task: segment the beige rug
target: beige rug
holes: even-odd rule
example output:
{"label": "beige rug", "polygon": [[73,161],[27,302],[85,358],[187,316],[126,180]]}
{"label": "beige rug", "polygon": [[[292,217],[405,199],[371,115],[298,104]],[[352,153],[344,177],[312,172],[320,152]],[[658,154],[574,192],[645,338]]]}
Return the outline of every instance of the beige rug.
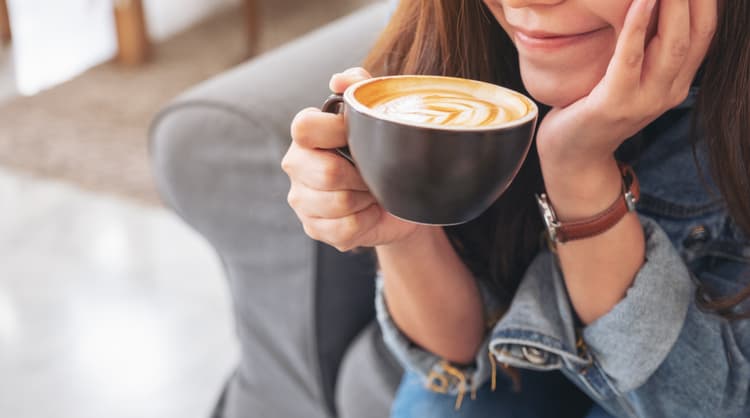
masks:
{"label": "beige rug", "polygon": [[[245,56],[244,27],[239,13],[229,10],[155,47],[155,59],[147,65],[136,68],[125,68],[112,63],[103,64],[68,82],[34,96],[17,98],[0,106],[0,166],[38,176],[67,180],[92,190],[115,194],[150,204],[159,203],[152,179],[147,152],[147,128],[154,114],[171,98],[193,85],[242,62]],[[373,0],[265,0],[263,4],[263,31],[260,50],[269,50],[326,22],[355,10]]]}

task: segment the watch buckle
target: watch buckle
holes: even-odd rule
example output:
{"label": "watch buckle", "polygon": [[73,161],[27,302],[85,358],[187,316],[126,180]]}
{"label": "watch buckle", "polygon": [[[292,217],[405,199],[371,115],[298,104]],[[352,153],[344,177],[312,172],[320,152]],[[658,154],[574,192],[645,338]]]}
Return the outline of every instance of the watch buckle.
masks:
{"label": "watch buckle", "polygon": [[629,190],[624,193],[625,201],[626,205],[629,212],[632,212],[636,210],[637,199],[635,197],[633,193]]}
{"label": "watch buckle", "polygon": [[537,200],[542,216],[545,225],[548,233],[548,237],[552,243],[557,242],[558,230],[561,224],[556,220],[556,216],[545,192],[536,195]]}

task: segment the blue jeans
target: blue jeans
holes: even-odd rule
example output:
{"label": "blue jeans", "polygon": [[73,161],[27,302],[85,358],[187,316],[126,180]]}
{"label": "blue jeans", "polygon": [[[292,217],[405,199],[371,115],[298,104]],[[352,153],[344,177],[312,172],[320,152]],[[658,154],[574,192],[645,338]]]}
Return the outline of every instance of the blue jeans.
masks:
{"label": "blue jeans", "polygon": [[510,382],[504,379],[499,380],[495,392],[491,391],[488,383],[479,388],[475,401],[470,399],[470,393],[466,394],[461,407],[457,412],[454,408],[456,397],[431,391],[425,387],[422,378],[412,372],[405,373],[391,409],[391,418],[488,418],[492,417],[513,418],[606,418],[610,416],[598,407],[592,408],[592,401],[561,374],[557,372],[541,372],[521,371],[521,391],[516,393],[511,388]]}

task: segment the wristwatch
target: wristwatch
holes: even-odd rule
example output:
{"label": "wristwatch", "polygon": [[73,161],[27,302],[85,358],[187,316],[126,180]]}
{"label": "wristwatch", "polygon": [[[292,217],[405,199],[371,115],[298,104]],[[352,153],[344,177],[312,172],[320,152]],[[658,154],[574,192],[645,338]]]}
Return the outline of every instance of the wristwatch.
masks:
{"label": "wristwatch", "polygon": [[537,200],[547,232],[547,237],[552,245],[595,236],[604,232],[616,225],[626,214],[635,210],[636,204],[640,198],[640,190],[637,177],[629,165],[618,163],[623,181],[623,192],[613,204],[603,212],[582,220],[563,222],[559,221],[549,200],[546,193],[536,195]]}

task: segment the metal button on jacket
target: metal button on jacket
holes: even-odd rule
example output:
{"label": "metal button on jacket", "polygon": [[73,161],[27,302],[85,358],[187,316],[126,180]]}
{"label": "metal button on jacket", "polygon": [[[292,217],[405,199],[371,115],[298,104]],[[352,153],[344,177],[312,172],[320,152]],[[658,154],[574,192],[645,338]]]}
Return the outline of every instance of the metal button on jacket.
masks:
{"label": "metal button on jacket", "polygon": [[546,352],[537,348],[532,347],[528,346],[522,346],[521,350],[524,357],[529,363],[536,365],[541,365],[546,363],[548,357]]}
{"label": "metal button on jacket", "polygon": [[706,226],[700,225],[692,228],[690,232],[683,242],[683,246],[686,248],[690,248],[696,245],[704,243],[710,238],[709,232]]}

